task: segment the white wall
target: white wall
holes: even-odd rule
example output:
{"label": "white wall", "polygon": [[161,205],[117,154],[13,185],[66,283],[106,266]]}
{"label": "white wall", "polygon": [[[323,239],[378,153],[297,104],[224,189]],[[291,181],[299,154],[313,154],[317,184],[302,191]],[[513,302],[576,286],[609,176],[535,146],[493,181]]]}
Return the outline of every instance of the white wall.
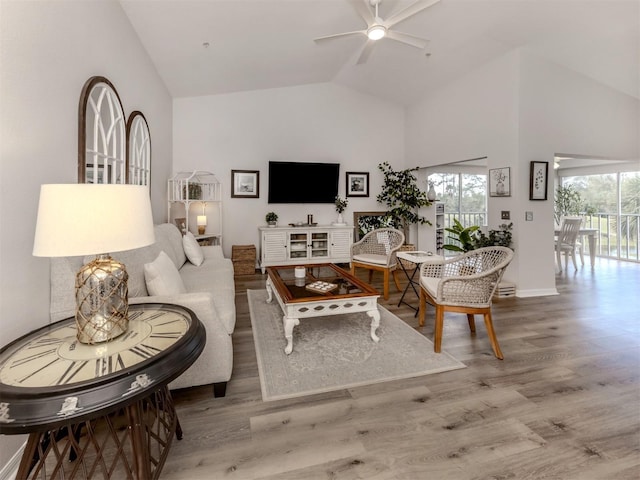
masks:
{"label": "white wall", "polygon": [[[344,217],[351,225],[353,212],[380,209],[375,199],[381,188],[382,176],[376,165],[387,160],[396,168],[404,168],[404,108],[332,83],[301,86],[174,100],[174,167],[175,171],[206,170],[215,173],[224,186],[223,245],[226,256],[230,256],[231,245],[254,244],[259,247],[258,226],[265,225],[264,215],[269,211],[278,212],[280,225],[306,220],[306,214],[314,214],[314,220],[321,224],[330,224],[337,216],[333,204],[312,204],[302,205],[268,204],[268,160],[339,162],[340,166],[339,195],[345,198],[345,171],[370,171],[370,198],[350,198]],[[230,198],[231,169],[260,170],[260,199]],[[198,211],[201,206],[191,206]]]}
{"label": "white wall", "polygon": [[[520,61],[521,80],[520,103],[519,161],[523,165],[517,187],[525,193],[520,198],[519,218],[522,210],[534,211],[534,222],[523,222],[518,243],[523,251],[531,253],[523,263],[519,274],[521,287],[532,292],[555,284],[554,262],[546,252],[553,251],[553,157],[556,152],[568,152],[595,157],[633,159],[640,159],[640,101],[594,81],[580,74],[530,54],[522,54]],[[531,161],[548,161],[550,171],[548,196],[549,201],[528,201],[529,177],[528,167]],[[534,279],[544,279],[543,284]]]}
{"label": "white wall", "polygon": [[[75,183],[77,179],[77,143],[78,104],[82,86],[90,76],[102,75],[111,80],[119,92],[126,115],[137,109],[144,113],[149,124],[152,141],[152,197],[155,221],[164,219],[166,180],[171,171],[171,129],[172,107],[171,98],[118,3],[114,1],[88,2],[69,1],[17,2],[3,0],[0,4],[0,80],[0,160],[0,346],[48,321],[49,299],[49,259],[31,256],[40,184],[46,183]],[[4,465],[24,438],[1,436],[0,441],[0,468]]]}
{"label": "white wall", "polygon": [[[519,78],[517,53],[511,53],[487,64],[441,89],[429,93],[419,102],[407,109],[406,130],[406,155],[408,165],[417,164],[424,167],[482,157],[487,157],[488,168],[511,167],[511,176],[515,176],[519,167],[516,161],[518,153],[518,92]],[[504,222],[500,217],[500,210],[511,210],[513,216],[514,196],[502,198],[488,198],[489,227],[494,228]],[[514,274],[519,260],[516,256],[505,275],[505,279],[515,281]],[[513,229],[517,255],[517,235],[520,223],[512,216],[514,225]]]}
{"label": "white wall", "polygon": [[[586,77],[522,51],[515,51],[487,64],[441,89],[430,93],[422,101],[408,109],[406,124],[406,148],[407,162],[426,166],[488,156],[488,168],[511,167],[512,196],[507,198],[489,197],[489,226],[501,224],[500,210],[509,210],[514,224],[514,244],[516,256],[504,277],[515,282],[520,296],[555,294],[555,267],[553,253],[553,180],[550,169],[548,201],[529,201],[529,167],[531,161],[548,161],[552,170],[554,152],[568,152],[599,157],[639,159],[639,103],[637,99],[615,91]],[[535,213],[533,222],[523,221],[526,210]]]}

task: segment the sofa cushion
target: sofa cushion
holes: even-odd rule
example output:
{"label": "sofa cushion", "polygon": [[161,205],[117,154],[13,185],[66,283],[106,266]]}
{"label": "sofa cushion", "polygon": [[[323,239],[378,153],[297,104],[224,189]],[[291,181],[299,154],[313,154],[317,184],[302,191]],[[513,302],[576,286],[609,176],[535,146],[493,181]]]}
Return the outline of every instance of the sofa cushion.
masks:
{"label": "sofa cushion", "polygon": [[194,236],[191,232],[187,232],[182,238],[183,246],[185,254],[187,258],[190,262],[196,266],[200,266],[204,260],[204,255],[200,246]]}
{"label": "sofa cushion", "polygon": [[182,235],[176,225],[168,223],[164,223],[155,226],[154,230],[156,241],[156,245],[168,255],[178,270],[186,262],[186,258],[182,242]]}
{"label": "sofa cushion", "polygon": [[230,259],[223,258],[218,259],[208,255],[210,247],[203,247],[206,259],[201,268],[187,262],[179,271],[188,292],[207,292],[212,294],[216,311],[228,334],[233,334],[236,319],[235,300],[235,290],[233,265]]}
{"label": "sofa cushion", "polygon": [[154,262],[144,264],[144,271],[146,283],[148,291],[151,295],[170,295],[186,293],[186,290],[180,274],[167,254],[162,250]]}

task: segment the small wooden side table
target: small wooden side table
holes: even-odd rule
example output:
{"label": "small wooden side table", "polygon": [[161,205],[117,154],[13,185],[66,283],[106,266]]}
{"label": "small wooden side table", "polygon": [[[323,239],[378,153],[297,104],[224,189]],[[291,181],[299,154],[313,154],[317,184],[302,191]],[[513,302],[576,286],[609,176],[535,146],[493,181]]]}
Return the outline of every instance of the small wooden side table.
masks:
{"label": "small wooden side table", "polygon": [[204,327],[191,310],[180,306],[164,304],[129,305],[129,329],[113,341],[92,345],[77,342],[75,320],[71,318],[45,326],[18,339],[0,350],[0,434],[29,434],[16,478],[99,478],[158,479],[174,437],[182,438],[182,432],[167,384],[189,367],[202,352],[206,339]]}
{"label": "small wooden side table", "polygon": [[[405,297],[410,287],[414,292],[419,300],[419,287],[420,289],[419,279],[415,280],[415,275],[419,270],[422,263],[430,262],[434,263],[443,261],[444,257],[440,255],[435,255],[422,251],[399,251],[396,255],[400,261],[398,262],[407,277],[408,282],[397,305],[398,307],[403,303],[411,308],[415,310],[414,318],[418,314],[419,308],[405,301]],[[404,266],[409,263],[409,266]],[[412,263],[413,268],[410,267]]]}

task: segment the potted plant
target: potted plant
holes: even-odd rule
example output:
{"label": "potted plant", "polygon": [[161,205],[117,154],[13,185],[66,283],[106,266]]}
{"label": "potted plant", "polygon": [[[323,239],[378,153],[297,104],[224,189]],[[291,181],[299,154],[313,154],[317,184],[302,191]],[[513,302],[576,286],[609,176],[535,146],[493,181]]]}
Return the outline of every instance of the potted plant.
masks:
{"label": "potted plant", "polygon": [[277,223],[278,217],[278,215],[274,212],[268,212],[265,217],[265,219],[269,227],[275,227]]}
{"label": "potted plant", "polygon": [[428,199],[426,193],[418,187],[416,178],[414,174],[418,167],[397,171],[393,170],[387,161],[377,165],[384,176],[384,180],[381,193],[377,197],[377,201],[387,206],[387,214],[393,227],[403,231],[405,235],[405,242],[409,244],[409,228],[411,224],[426,224],[431,225],[430,221],[418,214],[418,208],[433,204]]}
{"label": "potted plant", "polygon": [[480,227],[476,225],[464,227],[457,219],[453,218],[454,226],[444,229],[450,233],[448,239],[452,240],[456,243],[446,244],[442,247],[448,251],[463,252],[467,252],[479,248],[491,246],[503,246],[511,248],[512,240],[512,231],[513,223],[499,225],[498,229],[492,229],[486,234],[480,230]]}
{"label": "potted plant", "polygon": [[450,234],[447,238],[454,241],[456,243],[444,244],[443,248],[450,251],[461,252],[467,252],[476,248],[478,226],[476,225],[465,227],[460,223],[458,219],[453,218],[454,226],[445,228],[446,231]]}
{"label": "potted plant", "polygon": [[338,225],[344,225],[345,223],[343,220],[342,214],[345,210],[348,204],[348,199],[341,199],[341,197],[336,195],[335,200],[335,205],[336,211],[338,215],[337,221],[333,224]]}
{"label": "potted plant", "polygon": [[565,186],[560,186],[556,189],[554,201],[554,218],[557,225],[560,225],[562,217],[570,215],[579,216],[585,213],[588,215],[595,213],[595,209],[585,204],[579,191],[577,191],[573,185],[569,185]]}

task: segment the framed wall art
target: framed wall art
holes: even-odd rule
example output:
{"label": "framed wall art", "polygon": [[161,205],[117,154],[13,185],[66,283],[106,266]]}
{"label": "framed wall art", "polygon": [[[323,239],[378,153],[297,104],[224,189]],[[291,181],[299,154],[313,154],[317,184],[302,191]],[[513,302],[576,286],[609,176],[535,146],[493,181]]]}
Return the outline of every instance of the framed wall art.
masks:
{"label": "framed wall art", "polygon": [[530,193],[529,200],[547,200],[548,167],[548,162],[534,161],[530,161]]}
{"label": "framed wall art", "polygon": [[346,172],[346,197],[369,197],[369,172]]}
{"label": "framed wall art", "polygon": [[506,197],[511,196],[510,185],[510,167],[503,167],[505,168],[489,169],[489,195],[492,197]]}
{"label": "framed wall art", "polygon": [[232,187],[231,198],[259,198],[259,171],[247,170],[231,170],[232,178]]}

